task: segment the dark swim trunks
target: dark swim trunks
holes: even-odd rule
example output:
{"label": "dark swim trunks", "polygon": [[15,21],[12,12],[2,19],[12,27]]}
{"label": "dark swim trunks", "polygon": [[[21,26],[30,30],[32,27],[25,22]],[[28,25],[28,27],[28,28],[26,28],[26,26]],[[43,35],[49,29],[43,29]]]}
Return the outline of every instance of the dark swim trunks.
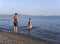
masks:
{"label": "dark swim trunks", "polygon": [[18,26],[18,22],[14,22],[14,26]]}

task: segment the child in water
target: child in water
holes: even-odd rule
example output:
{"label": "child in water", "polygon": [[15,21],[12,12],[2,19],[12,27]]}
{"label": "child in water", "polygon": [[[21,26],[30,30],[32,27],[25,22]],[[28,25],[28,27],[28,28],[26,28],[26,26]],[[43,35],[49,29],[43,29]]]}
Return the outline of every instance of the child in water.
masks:
{"label": "child in water", "polygon": [[32,29],[32,21],[30,17],[28,23],[28,28],[31,29]]}

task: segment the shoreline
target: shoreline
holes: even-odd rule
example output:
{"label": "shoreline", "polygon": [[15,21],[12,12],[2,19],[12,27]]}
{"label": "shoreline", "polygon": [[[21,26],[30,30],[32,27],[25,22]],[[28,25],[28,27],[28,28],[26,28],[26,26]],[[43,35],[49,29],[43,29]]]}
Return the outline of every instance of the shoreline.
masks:
{"label": "shoreline", "polygon": [[45,40],[34,38],[23,35],[24,34],[10,32],[1,31],[0,34],[0,44],[52,44],[52,43]]}

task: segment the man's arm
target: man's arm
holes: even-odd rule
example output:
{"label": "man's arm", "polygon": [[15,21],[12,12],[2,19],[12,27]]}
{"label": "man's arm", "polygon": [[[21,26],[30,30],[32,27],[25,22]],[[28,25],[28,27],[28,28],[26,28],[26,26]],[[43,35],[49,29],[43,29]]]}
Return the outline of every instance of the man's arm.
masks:
{"label": "man's arm", "polygon": [[12,19],[12,22],[14,22],[14,16]]}
{"label": "man's arm", "polygon": [[17,23],[18,21],[18,16],[17,18]]}

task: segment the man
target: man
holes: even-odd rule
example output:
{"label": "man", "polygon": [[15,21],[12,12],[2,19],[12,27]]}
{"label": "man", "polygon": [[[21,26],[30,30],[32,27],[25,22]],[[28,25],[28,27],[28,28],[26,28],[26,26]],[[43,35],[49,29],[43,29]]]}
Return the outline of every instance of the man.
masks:
{"label": "man", "polygon": [[13,16],[14,28],[14,32],[17,33],[18,31],[18,15],[19,14],[15,13],[15,16]]}

